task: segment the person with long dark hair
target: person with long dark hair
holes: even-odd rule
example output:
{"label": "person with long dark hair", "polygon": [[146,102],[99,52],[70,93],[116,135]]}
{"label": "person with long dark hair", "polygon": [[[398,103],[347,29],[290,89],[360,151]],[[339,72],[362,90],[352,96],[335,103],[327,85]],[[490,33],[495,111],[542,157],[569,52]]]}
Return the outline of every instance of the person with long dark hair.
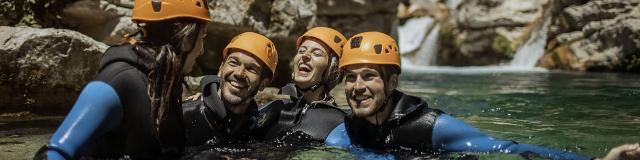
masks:
{"label": "person with long dark hair", "polygon": [[203,41],[206,34],[206,25],[211,21],[206,0],[136,0],[132,12],[132,20],[137,23],[139,31],[128,36],[128,43],[111,47],[105,52],[101,60],[99,71],[95,78],[85,86],[70,112],[56,131],[46,146],[39,151],[36,157],[51,159],[73,159],[83,156],[114,158],[154,159],[163,158],[180,153],[185,143],[184,127],[182,122],[181,103],[183,76],[190,72],[195,60],[203,52]]}

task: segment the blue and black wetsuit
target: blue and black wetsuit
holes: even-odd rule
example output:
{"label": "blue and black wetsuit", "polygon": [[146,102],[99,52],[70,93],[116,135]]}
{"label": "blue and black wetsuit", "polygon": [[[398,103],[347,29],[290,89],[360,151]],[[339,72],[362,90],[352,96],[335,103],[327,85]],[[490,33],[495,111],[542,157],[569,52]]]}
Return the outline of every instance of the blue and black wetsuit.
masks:
{"label": "blue and black wetsuit", "polygon": [[102,57],[99,71],[95,79],[88,83],[84,88],[70,112],[59,127],[43,150],[48,159],[65,159],[76,158],[82,155],[98,157],[116,158],[126,156],[136,159],[154,159],[180,152],[184,142],[184,135],[180,108],[179,104],[170,107],[165,121],[161,122],[158,133],[156,126],[151,117],[151,104],[147,90],[147,75],[152,59],[141,57],[134,50],[134,46],[128,45],[110,47]]}
{"label": "blue and black wetsuit", "polygon": [[288,84],[281,89],[281,92],[290,96],[292,100],[278,100],[270,102],[261,109],[261,124],[260,131],[266,140],[274,140],[278,139],[281,142],[289,144],[308,144],[311,140],[322,143],[333,129],[339,125],[346,114],[341,110],[336,107],[335,103],[310,103],[305,100],[294,84]]}
{"label": "blue and black wetsuit", "polygon": [[519,144],[515,142],[506,140],[498,140],[449,115],[448,115],[437,109],[428,108],[427,103],[417,97],[411,96],[398,91],[394,91],[391,98],[394,108],[387,121],[380,125],[375,125],[370,123],[364,119],[351,115],[345,118],[345,122],[334,129],[324,143],[330,146],[349,146],[353,144],[362,147],[376,149],[403,150],[416,150],[424,152],[440,153],[445,152],[490,152],[513,153],[525,155],[533,154],[551,159],[591,159],[565,151],[550,149],[535,145],[527,144]]}
{"label": "blue and black wetsuit", "polygon": [[236,114],[230,111],[230,108],[224,104],[217,92],[219,84],[219,78],[215,75],[210,75],[204,77],[201,81],[201,87],[203,99],[202,101],[187,102],[183,104],[183,115],[187,138],[187,145],[192,146],[202,145],[211,140],[211,143],[247,141],[251,139],[256,128],[257,121],[256,120],[258,115],[256,102],[252,100],[245,114]]}

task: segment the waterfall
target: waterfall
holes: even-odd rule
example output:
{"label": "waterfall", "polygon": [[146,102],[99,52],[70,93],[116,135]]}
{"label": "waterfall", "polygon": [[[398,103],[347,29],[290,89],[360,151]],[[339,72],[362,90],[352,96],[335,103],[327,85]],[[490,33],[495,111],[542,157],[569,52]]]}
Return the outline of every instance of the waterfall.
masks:
{"label": "waterfall", "polygon": [[529,39],[525,43],[525,44],[519,47],[509,65],[513,67],[531,68],[535,67],[539,59],[544,55],[548,37],[547,35],[551,21],[551,16],[545,14],[544,22],[540,25],[534,27],[530,35]]}
{"label": "waterfall", "polygon": [[416,59],[414,63],[417,65],[429,66],[435,64],[436,60],[436,58],[439,46],[438,41],[440,26],[438,23],[429,33],[425,40],[423,41],[422,46],[415,54],[415,59]]}
{"label": "waterfall", "polygon": [[435,57],[438,50],[438,37],[439,33],[440,25],[436,23],[434,19],[430,17],[422,17],[410,19],[403,25],[398,27],[399,39],[398,43],[399,43],[400,54],[404,57],[409,57],[407,61],[403,61],[403,63],[409,63],[424,66],[428,66],[435,63]]}

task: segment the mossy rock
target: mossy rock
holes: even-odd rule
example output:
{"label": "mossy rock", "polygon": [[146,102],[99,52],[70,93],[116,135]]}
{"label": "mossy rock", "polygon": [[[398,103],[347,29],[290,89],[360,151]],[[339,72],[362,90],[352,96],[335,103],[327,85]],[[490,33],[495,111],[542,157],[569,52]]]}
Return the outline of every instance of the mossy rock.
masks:
{"label": "mossy rock", "polygon": [[493,40],[492,44],[491,45],[492,49],[498,54],[503,55],[507,57],[511,58],[514,56],[515,52],[513,48],[511,46],[512,42],[505,37],[504,36],[496,35]]}

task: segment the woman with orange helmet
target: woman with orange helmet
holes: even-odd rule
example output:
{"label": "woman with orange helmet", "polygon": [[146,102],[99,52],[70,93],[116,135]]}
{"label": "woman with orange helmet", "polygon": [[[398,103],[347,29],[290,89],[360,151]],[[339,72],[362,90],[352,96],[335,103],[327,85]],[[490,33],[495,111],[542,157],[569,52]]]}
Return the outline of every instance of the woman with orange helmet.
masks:
{"label": "woman with orange helmet", "polygon": [[180,108],[183,76],[190,72],[195,60],[203,52],[203,43],[206,32],[206,25],[211,21],[205,0],[136,0],[132,12],[132,20],[138,24],[139,31],[127,37],[129,43],[111,47],[105,52],[100,64],[100,69],[95,79],[87,84],[84,88],[70,112],[56,131],[46,146],[40,150],[38,156],[44,156],[48,159],[74,159],[84,155],[93,157],[116,158],[127,157],[137,159],[155,159],[180,152],[185,142]]}
{"label": "woman with orange helmet", "polygon": [[323,142],[330,131],[342,122],[342,117],[346,114],[337,108],[333,98],[330,94],[331,89],[340,81],[342,77],[338,65],[338,61],[342,53],[342,47],[347,39],[341,33],[333,29],[325,27],[317,27],[309,30],[297,39],[296,44],[298,51],[293,60],[293,64],[292,82],[281,89],[281,92],[290,96],[290,100],[279,100],[268,103],[262,110],[265,118],[260,130],[267,140],[278,139],[287,139],[283,143],[296,142],[300,142],[302,138],[316,141]]}
{"label": "woman with orange helmet", "polygon": [[[268,38],[256,33],[250,32],[245,32],[233,38],[223,51],[223,62],[217,75],[209,75],[204,77],[201,81],[202,95],[202,99],[198,101],[183,103],[183,111],[185,126],[187,137],[187,145],[192,146],[197,146],[207,143],[208,145],[225,144],[228,142],[245,142],[251,139],[256,128],[257,124],[256,120],[258,107],[254,99],[257,92],[269,84],[274,74],[277,65],[278,57],[277,51],[274,44]],[[214,139],[219,141],[208,141]]]}

